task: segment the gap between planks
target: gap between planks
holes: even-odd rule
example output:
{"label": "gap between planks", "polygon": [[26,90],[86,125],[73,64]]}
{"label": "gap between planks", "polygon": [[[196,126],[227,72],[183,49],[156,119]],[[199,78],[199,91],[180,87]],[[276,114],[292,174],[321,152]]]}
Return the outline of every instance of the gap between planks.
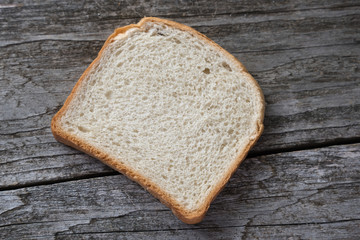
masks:
{"label": "gap between planks", "polygon": [[[313,149],[329,147],[340,145],[348,145],[360,143],[360,137],[353,137],[355,138],[341,139],[335,139],[332,141],[328,141],[325,143],[307,144],[303,144],[295,147],[291,147],[283,149],[277,149],[262,151],[255,153],[249,153],[246,158],[254,158],[264,156],[290,152],[311,150]],[[54,180],[43,181],[31,183],[21,184],[15,186],[1,187],[0,192],[3,191],[17,190],[17,189],[55,184],[60,183],[75,181],[96,178],[118,175],[122,173],[120,173],[114,170],[113,172],[87,174],[77,177],[66,178]]]}

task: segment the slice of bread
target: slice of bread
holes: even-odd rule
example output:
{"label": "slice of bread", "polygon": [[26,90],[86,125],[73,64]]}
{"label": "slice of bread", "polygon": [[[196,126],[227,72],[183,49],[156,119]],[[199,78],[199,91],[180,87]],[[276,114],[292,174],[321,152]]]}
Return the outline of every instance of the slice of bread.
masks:
{"label": "slice of bread", "polygon": [[237,59],[205,36],[187,26],[171,21],[155,18],[143,18],[139,23],[117,29],[106,41],[98,56],[82,75],[61,109],[53,118],[51,126],[56,139],[97,158],[141,185],[172,210],[175,215],[186,223],[193,224],[201,221],[213,200],[221,190],[259,137],[263,129],[264,101],[261,90],[256,82]]}

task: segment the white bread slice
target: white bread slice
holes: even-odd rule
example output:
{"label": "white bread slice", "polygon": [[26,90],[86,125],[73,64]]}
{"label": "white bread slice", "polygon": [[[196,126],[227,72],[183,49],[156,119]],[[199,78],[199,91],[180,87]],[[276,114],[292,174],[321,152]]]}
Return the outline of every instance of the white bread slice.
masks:
{"label": "white bread slice", "polygon": [[57,140],[80,150],[97,158],[141,185],[172,210],[175,215],[186,223],[193,224],[202,220],[211,202],[221,190],[259,137],[263,129],[264,103],[262,92],[257,83],[238,60],[204,35],[187,26],[174,22],[157,18],[143,18],[139,23],[117,29],[106,41],[98,56],[82,75],[61,109],[54,117],[51,125],[54,136]]}

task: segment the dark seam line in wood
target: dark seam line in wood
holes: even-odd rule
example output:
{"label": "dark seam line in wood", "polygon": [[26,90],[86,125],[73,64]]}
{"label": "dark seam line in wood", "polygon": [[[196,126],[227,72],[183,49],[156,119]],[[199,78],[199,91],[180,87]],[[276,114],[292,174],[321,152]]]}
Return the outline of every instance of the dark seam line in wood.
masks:
{"label": "dark seam line in wood", "polygon": [[[249,153],[247,158],[251,158],[281,153],[297,151],[308,150],[319,148],[328,147],[338,145],[346,145],[360,143],[360,137],[354,137],[356,138],[344,139],[340,139],[342,140],[336,139],[332,142],[313,144],[305,144],[298,146],[285,149],[277,149],[265,151],[261,151],[256,153]],[[30,187],[40,186],[66,182],[73,181],[102,177],[117,175],[121,174],[115,171],[114,172],[87,174],[82,176],[63,179],[53,180],[38,182],[23,184],[15,185],[17,186],[0,187],[0,191],[4,191],[13,190]],[[81,154],[83,153],[78,153]]]}
{"label": "dark seam line in wood", "polygon": [[28,238],[31,239],[36,239],[45,238],[45,240],[52,239],[54,239],[54,235],[32,235],[32,238]]}
{"label": "dark seam line in wood", "polygon": [[[30,95],[34,95],[51,94],[60,94],[69,93],[72,91],[68,90],[63,90],[65,91],[52,91],[40,92],[36,92],[26,93],[26,94]],[[41,82],[44,83],[53,83],[53,80],[45,80]],[[61,80],[61,82],[74,82],[74,79],[69,79],[71,80]],[[0,89],[0,93],[3,93],[5,94],[9,91],[1,91]],[[27,83],[31,81],[27,81],[25,84]],[[10,121],[14,119],[12,119],[7,120]],[[8,121],[6,120],[1,120],[4,121]],[[61,70],[63,69],[59,69],[57,70]],[[25,85],[24,84],[20,84],[23,85]],[[53,69],[55,69],[54,67]],[[18,86],[20,86],[19,84]],[[15,118],[14,120],[16,120]]]}
{"label": "dark seam line in wood", "polygon": [[36,43],[49,41],[66,42],[80,42],[78,43],[85,42],[105,42],[106,39],[105,38],[102,40],[97,39],[89,40],[83,39],[85,40],[81,40],[65,39],[57,39],[48,38],[44,39],[41,39],[26,41],[19,42],[7,44],[7,45],[0,46],[0,50],[2,48],[6,48],[10,47],[17,46],[25,44]]}
{"label": "dark seam line in wood", "polygon": [[[56,110],[52,110],[41,114],[32,115],[25,118],[18,118],[12,119],[0,120],[0,122],[6,122],[15,121],[19,121],[20,119],[20,121],[29,119],[35,117],[39,117],[47,114],[51,114],[55,115],[55,112],[58,110],[54,109]],[[60,109],[60,106],[57,108]],[[74,83],[76,82],[74,81],[73,81]],[[49,122],[50,124],[50,121]]]}
{"label": "dark seam line in wood", "polygon": [[[346,87],[348,87],[352,90],[354,90],[354,83],[352,82],[342,82],[342,85],[335,85],[330,87],[326,87],[326,89],[337,90],[342,90]],[[324,87],[318,86],[320,87],[313,87],[310,89],[305,89],[307,90],[301,89],[298,90],[296,89],[291,90],[291,93],[298,93],[300,94],[304,92],[310,93],[314,91],[323,90],[324,90]],[[271,94],[276,94],[285,90],[277,90],[279,91],[275,91]],[[325,108],[332,108],[341,107],[343,106],[330,106],[328,107]],[[340,127],[344,127],[358,125],[356,124],[350,124],[352,125],[340,126]],[[350,57],[356,57],[354,56],[341,56],[340,57],[345,58]],[[261,73],[258,71],[250,71],[253,73]],[[354,107],[358,105],[359,104],[353,104],[355,105],[351,105],[351,107]],[[306,112],[310,112],[308,111],[305,111],[296,113],[297,114]],[[357,80],[359,78],[356,76],[352,77]],[[288,115],[280,115],[283,116],[288,116],[293,115],[295,114],[292,114]],[[273,116],[280,116],[278,115],[270,115]],[[267,71],[262,71],[262,73],[266,72]],[[319,109],[325,109],[323,108],[316,108]],[[351,79],[353,78],[349,78],[347,79]],[[339,128],[338,127],[334,127],[337,128]],[[338,57],[339,57],[339,56],[335,56]],[[350,106],[345,106],[348,107]]]}
{"label": "dark seam line in wood", "polygon": [[14,132],[10,133],[0,133],[0,136],[6,136],[18,134],[23,133],[27,133],[39,131],[47,129],[50,129],[50,127],[48,126],[45,127],[37,128],[29,130],[21,131]]}
{"label": "dark seam line in wood", "polygon": [[169,209],[141,209],[143,210],[138,210],[130,211],[126,213],[122,214],[118,216],[104,217],[100,218],[92,217],[84,219],[80,219],[60,220],[51,220],[35,222],[29,222],[15,223],[0,225],[0,228],[4,228],[5,227],[22,225],[35,224],[54,223],[61,222],[65,222],[84,221],[89,221],[92,219],[98,219],[96,220],[103,219],[109,219],[120,218],[136,212],[168,212],[171,210]]}
{"label": "dark seam line in wood", "polygon": [[[20,161],[32,159],[38,159],[49,158],[61,156],[70,156],[81,155],[85,155],[85,153],[81,152],[75,152],[77,153],[60,154],[51,155],[41,156],[37,156],[22,158],[9,161],[2,163],[0,163],[0,165],[5,165],[10,163],[14,163]],[[44,169],[43,167],[42,169]]]}
{"label": "dark seam line in wood", "polygon": [[60,107],[55,107],[51,109],[47,109],[45,112],[33,115],[23,118],[12,119],[6,120],[0,120],[0,122],[10,121],[21,120],[26,120],[30,118],[37,117],[52,113],[52,114],[56,114],[55,113],[58,109]]}
{"label": "dark seam line in wood", "polygon": [[[309,150],[318,148],[329,147],[339,145],[348,145],[353,144],[360,143],[360,136],[355,138],[339,140],[334,140],[331,144],[327,143],[309,144],[304,144],[300,146],[284,149],[287,151],[282,151],[278,149],[266,151],[261,151],[257,153],[249,153],[247,158],[253,158],[263,156],[296,151]],[[17,186],[0,187],[0,191],[4,191],[15,190],[23,188],[40,186],[73,181],[82,180],[101,177],[120,175],[120,173],[113,171],[114,172],[99,173],[91,174],[87,174],[82,176],[55,180],[51,180],[39,182],[30,183],[15,185]],[[300,148],[303,146],[308,146],[304,148]],[[313,190],[318,190],[317,188]],[[83,153],[78,153],[81,154]],[[349,183],[344,183],[347,184]]]}
{"label": "dark seam line in wood", "polygon": [[360,45],[360,41],[358,42],[353,42],[337,44],[319,45],[310,46],[302,47],[284,48],[271,49],[257,50],[242,51],[236,52],[230,52],[233,54],[252,53],[265,52],[272,52],[285,51],[298,50],[316,48],[323,48],[332,47],[343,46],[347,46],[356,45],[354,46]]}
{"label": "dark seam line in wood", "polygon": [[50,220],[42,222],[30,222],[14,223],[10,224],[0,225],[0,228],[8,227],[13,226],[25,225],[32,224],[38,224],[51,223],[62,222],[66,222],[83,221],[89,221],[89,219],[73,219],[71,220],[64,220],[54,221]]}
{"label": "dark seam line in wood", "polygon": [[77,177],[68,178],[53,180],[43,181],[35,183],[31,183],[21,184],[14,186],[0,187],[0,192],[3,191],[15,190],[23,188],[33,187],[49,185],[60,183],[75,181],[80,180],[109,176],[120,175],[120,173],[115,171],[111,171],[113,172],[88,174]]}
{"label": "dark seam line in wood", "polygon": [[10,151],[12,150],[21,148],[26,146],[27,147],[36,145],[40,145],[49,144],[58,143],[53,137],[53,141],[47,142],[41,142],[37,143],[27,144],[23,146],[16,147],[4,149],[5,150],[0,150],[0,153]]}
{"label": "dark seam line in wood", "polygon": [[[321,127],[301,129],[296,130],[292,130],[284,132],[268,132],[267,135],[285,134],[294,133],[301,131],[303,132],[308,131],[320,130],[329,129],[336,129],[352,127],[359,126],[359,124],[358,123],[354,123],[352,124],[345,125],[339,126],[335,126]],[[314,111],[302,111],[304,112],[294,113],[295,114],[281,115],[284,116],[292,116],[300,114],[309,113]],[[315,110],[325,110],[332,107],[326,107],[324,108],[318,108]],[[329,140],[327,141],[331,141],[333,140]],[[356,106],[358,105],[353,105]],[[346,139],[348,138],[343,138]]]}
{"label": "dark seam line in wood", "polygon": [[[323,187],[315,188],[310,188],[298,190],[295,191],[298,192],[307,192],[316,191],[318,192],[314,194],[317,194],[322,191],[339,189],[339,187],[343,187],[347,185],[353,187],[354,184],[359,184],[360,182],[360,181],[355,181],[351,182],[348,182],[336,183],[328,185]],[[275,195],[264,197],[244,198],[240,200],[242,201],[248,201],[265,199],[280,198],[288,198],[291,193],[291,195],[295,192],[293,191],[281,191],[284,193],[289,193],[290,194],[281,195]],[[240,188],[238,186],[236,187],[226,186],[226,189]],[[214,206],[216,206],[219,205],[215,202],[211,204]],[[308,196],[304,197],[306,198],[310,197]],[[310,196],[313,195],[312,193]]]}
{"label": "dark seam line in wood", "polygon": [[183,228],[165,229],[145,230],[123,231],[116,231],[96,232],[92,232],[70,233],[56,233],[54,234],[58,236],[65,235],[70,235],[99,234],[114,233],[135,232],[157,232],[178,231],[191,231],[196,230],[217,229],[236,228],[251,227],[255,228],[260,227],[274,227],[289,226],[310,225],[314,224],[318,225],[321,225],[339,223],[345,222],[360,221],[360,219],[345,219],[343,220],[332,221],[326,222],[318,222],[300,223],[280,224],[258,225],[251,225],[229,226],[222,226],[200,227],[196,227],[201,224],[196,225],[195,224],[193,228]]}
{"label": "dark seam line in wood", "polygon": [[[323,7],[307,8],[291,10],[279,10],[259,11],[261,10],[253,11],[248,11],[238,12],[230,13],[232,12],[226,13],[208,14],[204,14],[202,15],[196,14],[184,16],[178,15],[180,16],[174,15],[156,15],[159,17],[170,18],[168,17],[179,18],[202,17],[216,16],[239,15],[247,14],[248,15],[257,15],[277,13],[286,13],[299,12],[303,12],[317,10],[331,10],[351,8],[355,8],[360,6],[360,5],[356,4],[354,5],[343,6],[327,7],[329,8]],[[133,18],[129,18],[127,19],[131,19]]]}
{"label": "dark seam line in wood", "polygon": [[[359,184],[360,182],[360,181],[352,181],[350,182],[340,182],[332,184],[322,187],[316,188],[312,188],[300,189],[296,190],[296,192],[300,192],[319,191],[330,190],[339,188],[335,186],[344,186],[348,185]],[[254,198],[245,198],[241,200],[243,201],[250,200],[254,200],[267,199],[274,198],[289,197],[289,195],[271,195],[273,196]],[[234,187],[230,186],[226,186],[227,189],[237,189],[240,187],[236,186]],[[283,190],[282,193],[294,193],[294,191],[287,191]],[[246,187],[251,186],[258,185],[258,181],[256,184],[253,184],[245,185]],[[213,205],[216,205],[216,203],[213,203]]]}
{"label": "dark seam line in wood", "polygon": [[262,224],[256,225],[248,225],[245,227],[266,227],[283,226],[292,226],[305,225],[314,224],[318,225],[329,224],[339,223],[343,222],[360,221],[360,217],[359,219],[346,219],[333,221],[323,222],[305,222],[297,223],[279,224],[268,224],[260,225]]}
{"label": "dark seam line in wood", "polygon": [[300,151],[306,150],[310,150],[320,148],[329,147],[339,145],[347,145],[360,143],[360,135],[359,137],[343,138],[338,138],[331,140],[329,140],[323,143],[309,143],[299,144],[298,146],[282,148],[277,148],[270,150],[264,150],[253,153],[254,152],[250,152],[247,157],[248,158],[258,157],[263,156],[281,153]]}
{"label": "dark seam line in wood", "polygon": [[[32,169],[20,171],[17,171],[16,174],[30,173],[36,171],[53,170],[60,169],[64,167],[51,167],[41,168],[41,167],[37,169]],[[68,180],[64,182],[72,181],[73,181],[73,180],[69,178],[70,179],[66,179]],[[11,173],[10,174],[6,174],[6,175],[10,175],[15,173]],[[85,179],[90,179],[94,177],[89,177],[91,178],[87,178]],[[104,174],[102,173],[95,173],[98,174]],[[77,180],[79,179],[74,179]],[[85,176],[84,174],[83,176]],[[1,192],[1,188],[0,190]]]}

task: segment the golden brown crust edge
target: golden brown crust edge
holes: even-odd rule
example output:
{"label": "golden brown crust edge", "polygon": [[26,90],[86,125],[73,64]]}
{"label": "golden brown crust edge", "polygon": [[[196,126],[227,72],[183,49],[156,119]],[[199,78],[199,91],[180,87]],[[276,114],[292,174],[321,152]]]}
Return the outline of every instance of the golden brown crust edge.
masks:
{"label": "golden brown crust edge", "polygon": [[[257,82],[247,71],[240,61],[217,44],[204,35],[198,32],[192,28],[176,22],[152,17],[145,17],[137,24],[133,24],[116,29],[108,38],[101,49],[97,57],[84,72],[76,84],[62,107],[53,118],[51,124],[51,129],[56,140],[77,149],[98,159],[107,165],[125,175],[132,180],[137,182],[154,196],[171,209],[174,214],[182,221],[188,224],[195,224],[200,222],[204,217],[211,203],[223,188],[245,157],[250,149],[256,142],[260,136],[263,130],[263,122],[265,106],[264,98],[261,90]],[[58,125],[58,121],[67,109],[70,103],[78,89],[81,83],[90,70],[99,60],[104,50],[118,33],[123,33],[132,28],[139,28],[147,22],[159,22],[181,30],[190,32],[195,36],[203,39],[223,53],[243,70],[249,80],[255,84],[262,101],[262,107],[259,119],[257,121],[257,133],[252,138],[243,152],[238,156],[236,160],[224,175],[220,182],[210,194],[208,198],[201,207],[194,211],[186,211],[176,200],[172,198],[159,187],[148,179],[129,167],[115,159],[115,158],[92,146],[81,139],[62,130]]]}

